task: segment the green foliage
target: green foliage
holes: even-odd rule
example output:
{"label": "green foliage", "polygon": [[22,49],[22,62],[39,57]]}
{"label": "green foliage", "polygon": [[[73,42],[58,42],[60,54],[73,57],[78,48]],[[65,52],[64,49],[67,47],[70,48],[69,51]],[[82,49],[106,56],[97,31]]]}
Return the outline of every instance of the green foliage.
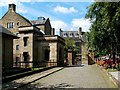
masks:
{"label": "green foliage", "polygon": [[80,48],[75,45],[75,41],[73,40],[71,40],[67,38],[65,40],[65,50],[68,51],[68,49],[71,49],[77,53],[78,51],[78,49],[78,48]]}
{"label": "green foliage", "polygon": [[65,40],[65,49],[67,50],[71,48],[73,48],[74,44],[75,45],[74,41],[67,38]]}
{"label": "green foliage", "polygon": [[[120,45],[120,34],[119,30],[120,26],[120,2],[111,2],[113,3],[107,2],[96,2],[94,3],[90,6],[88,7],[88,11],[85,17],[91,20],[92,24],[90,28],[90,31],[88,35],[89,37],[89,42],[88,40],[89,47],[94,49],[97,52],[99,52],[99,54],[107,54],[112,48],[112,51],[116,51],[118,48],[119,43]],[[115,55],[115,52],[114,53]]]}

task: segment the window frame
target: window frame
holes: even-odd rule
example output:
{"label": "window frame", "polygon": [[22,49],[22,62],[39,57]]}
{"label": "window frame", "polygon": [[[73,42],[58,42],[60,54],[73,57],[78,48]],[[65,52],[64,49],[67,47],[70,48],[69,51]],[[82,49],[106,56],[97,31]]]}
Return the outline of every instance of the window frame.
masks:
{"label": "window frame", "polygon": [[23,37],[24,46],[28,46],[28,38],[30,37]]}
{"label": "window frame", "polygon": [[16,45],[16,50],[19,50],[20,46],[18,45]]}
{"label": "window frame", "polygon": [[7,24],[7,28],[10,29],[14,28],[14,22],[8,22]]}

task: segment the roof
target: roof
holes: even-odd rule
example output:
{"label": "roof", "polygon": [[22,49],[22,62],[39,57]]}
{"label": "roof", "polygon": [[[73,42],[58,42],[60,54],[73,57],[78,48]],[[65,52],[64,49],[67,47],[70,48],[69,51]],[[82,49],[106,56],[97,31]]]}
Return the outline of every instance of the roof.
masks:
{"label": "roof", "polygon": [[46,20],[41,21],[39,20],[31,20],[32,25],[43,24],[41,25],[45,24]]}
{"label": "roof", "polygon": [[41,32],[41,31],[38,27],[34,26],[23,26],[19,27],[19,32],[21,33],[28,32],[32,32],[30,31],[34,32],[38,32],[36,33],[43,35],[45,33]]}
{"label": "roof", "polygon": [[18,37],[5,28],[4,27],[0,25],[0,33],[6,34],[10,36],[12,36],[18,38]]}
{"label": "roof", "polygon": [[[32,26],[32,23],[26,18],[16,12],[11,12],[13,13],[25,20],[28,24]],[[2,20],[9,12],[9,10],[8,10],[1,19]]]}
{"label": "roof", "polygon": [[44,19],[46,18],[43,19],[31,20],[32,25],[41,25],[45,24],[48,19]]}
{"label": "roof", "polygon": [[28,19],[17,13],[15,14],[17,14],[27,22],[32,25],[32,24]]}
{"label": "roof", "polygon": [[71,33],[77,32],[79,31],[72,31],[68,30],[70,31],[62,31],[67,33],[68,32],[73,32]]}
{"label": "roof", "polygon": [[65,40],[61,37],[57,35],[44,35],[43,37],[39,37],[35,40],[38,40],[48,42],[52,43],[53,42],[58,42],[64,45],[65,44]]}

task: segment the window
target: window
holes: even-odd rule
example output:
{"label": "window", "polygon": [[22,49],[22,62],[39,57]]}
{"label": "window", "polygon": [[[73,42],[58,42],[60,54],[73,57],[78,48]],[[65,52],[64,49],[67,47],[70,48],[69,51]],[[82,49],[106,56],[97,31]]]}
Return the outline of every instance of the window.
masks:
{"label": "window", "polygon": [[28,52],[23,52],[24,62],[27,62],[29,60],[29,56]]}
{"label": "window", "polygon": [[28,42],[28,37],[24,37],[23,39],[24,43],[24,46],[27,46]]}
{"label": "window", "polygon": [[65,36],[63,37],[67,37],[67,33],[62,34]]}
{"label": "window", "polygon": [[19,45],[16,45],[16,50],[19,50]]}
{"label": "window", "polygon": [[77,33],[75,33],[75,37],[78,37],[80,35]]}
{"label": "window", "polygon": [[69,33],[69,37],[73,37],[73,33]]}
{"label": "window", "polygon": [[80,46],[80,42],[75,42],[76,46]]}
{"label": "window", "polygon": [[20,59],[20,58],[21,57],[16,57],[16,61],[15,64],[17,67]]}
{"label": "window", "polygon": [[50,51],[49,50],[45,50],[45,54],[44,59],[48,61],[49,59],[49,55]]}
{"label": "window", "polygon": [[16,33],[16,36],[20,35],[18,34],[20,33]]}
{"label": "window", "polygon": [[13,22],[9,22],[8,24],[7,22],[7,28],[13,28],[14,24]]}
{"label": "window", "polygon": [[19,22],[17,22],[17,26],[19,26]]}

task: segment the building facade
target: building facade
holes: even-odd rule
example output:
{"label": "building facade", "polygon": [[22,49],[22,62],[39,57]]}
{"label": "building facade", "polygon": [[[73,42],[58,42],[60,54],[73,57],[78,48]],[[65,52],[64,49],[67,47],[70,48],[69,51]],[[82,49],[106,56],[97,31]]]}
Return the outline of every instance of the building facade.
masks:
{"label": "building facade", "polygon": [[2,46],[1,50],[2,52],[1,56],[2,54],[1,58],[2,56],[2,67],[3,71],[5,71],[11,69],[13,66],[13,39],[16,39],[18,37],[16,36],[5,28],[1,26],[0,27],[0,41],[1,39],[0,43],[1,41],[0,46]]}
{"label": "building facade", "polygon": [[[64,39],[57,35],[52,36],[48,35],[43,36],[45,37],[41,37],[37,38],[38,43],[39,44],[37,45],[42,47],[39,47],[38,52],[39,53],[43,56],[41,58],[39,55],[38,59],[45,61],[47,61],[47,65],[50,66],[55,66],[53,65],[58,66],[62,66],[64,63]],[[38,42],[42,41],[41,42],[41,43]]]}
{"label": "building facade", "polygon": [[[54,54],[50,53],[55,51],[54,57],[53,59],[57,62],[55,63],[59,63],[58,54],[58,52],[56,52],[59,48],[60,47],[62,51],[64,47],[64,40],[61,39],[61,37],[55,36],[54,33],[54,29],[52,29],[49,18],[44,20],[39,18],[39,20],[37,20],[37,24],[33,19],[31,22],[27,19],[16,12],[16,5],[14,4],[9,4],[9,7],[7,12],[0,20],[0,25],[7,29],[12,33],[18,36],[20,38],[13,41],[13,66],[16,67],[20,67],[24,68],[29,67],[45,66],[51,59],[50,57]],[[54,48],[55,49],[51,49],[52,46],[55,46]],[[54,38],[53,39],[50,40],[48,39],[50,38]],[[42,38],[42,40],[40,39],[39,41],[39,38]],[[62,57],[61,60],[62,61],[63,61]],[[55,37],[56,40],[54,40]],[[54,43],[51,42],[55,41],[54,42]],[[35,23],[32,22],[34,21]],[[47,34],[48,36],[46,36]],[[49,36],[49,38],[47,37]],[[54,45],[58,45],[56,46]],[[62,52],[64,52],[63,50]],[[57,65],[59,64],[55,64]]]}
{"label": "building facade", "polygon": [[43,17],[38,17],[37,20],[31,20],[32,25],[37,27],[42,31],[43,31],[45,35],[54,35],[54,33],[55,29],[53,28],[52,27],[50,23],[50,19],[48,17],[47,19]]}
{"label": "building facade", "polygon": [[86,38],[84,34],[86,33],[84,31],[83,33],[81,26],[78,31],[64,31],[60,29],[60,36],[64,38],[65,40],[67,38],[74,41],[76,46],[77,46],[78,50],[78,51],[75,56],[75,60],[76,59],[74,62],[75,64],[76,60],[80,61],[83,60],[81,61],[88,59],[86,58],[87,50]]}

